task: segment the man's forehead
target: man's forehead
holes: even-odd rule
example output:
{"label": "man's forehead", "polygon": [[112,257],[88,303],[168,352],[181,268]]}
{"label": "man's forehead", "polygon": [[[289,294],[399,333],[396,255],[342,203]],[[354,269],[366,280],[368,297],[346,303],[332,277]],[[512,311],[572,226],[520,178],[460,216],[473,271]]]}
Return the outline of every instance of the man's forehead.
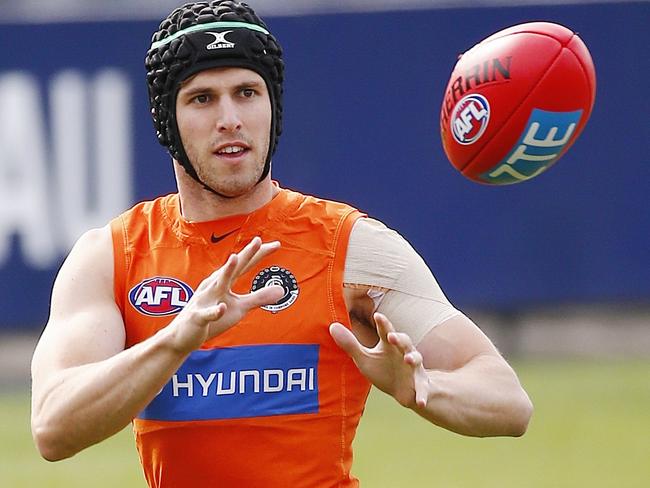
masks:
{"label": "man's forehead", "polygon": [[259,84],[264,85],[265,83],[262,77],[256,72],[247,68],[235,67],[215,67],[204,70],[192,75],[181,82],[181,90],[201,84],[217,85],[222,86],[257,85]]}

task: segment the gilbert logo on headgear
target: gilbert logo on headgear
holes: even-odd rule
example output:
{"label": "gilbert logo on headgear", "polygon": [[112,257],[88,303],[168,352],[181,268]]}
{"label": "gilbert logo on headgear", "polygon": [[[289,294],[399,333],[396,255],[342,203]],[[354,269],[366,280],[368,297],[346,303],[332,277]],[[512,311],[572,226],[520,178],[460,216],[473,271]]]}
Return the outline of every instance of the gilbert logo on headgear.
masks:
{"label": "gilbert logo on headgear", "polygon": [[231,29],[230,31],[218,32],[207,32],[205,33],[214,36],[214,41],[207,45],[205,49],[210,50],[229,48],[235,48],[235,43],[229,41],[224,37],[228,34],[232,32]]}

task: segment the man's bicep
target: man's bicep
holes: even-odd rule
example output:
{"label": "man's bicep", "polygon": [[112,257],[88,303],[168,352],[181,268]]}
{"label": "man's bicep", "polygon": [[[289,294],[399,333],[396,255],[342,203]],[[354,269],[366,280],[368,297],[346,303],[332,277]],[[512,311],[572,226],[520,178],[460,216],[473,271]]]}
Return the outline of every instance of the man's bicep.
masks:
{"label": "man's bicep", "polygon": [[115,303],[113,289],[113,254],[110,230],[106,227],[90,231],[80,238],[61,268],[53,287],[50,317],[34,354],[32,365],[32,372],[35,381],[51,372],[102,360],[112,356],[124,349],[125,339],[124,325],[121,314]]}
{"label": "man's bicep", "polygon": [[93,304],[84,304],[79,311],[56,320],[49,321],[35,351],[32,366],[32,372],[36,374],[41,371],[46,373],[103,360],[113,356],[123,350],[125,341],[124,327],[119,312],[115,310],[115,305]]}
{"label": "man's bicep", "polygon": [[418,344],[417,348],[423,357],[424,367],[428,369],[452,370],[460,368],[479,355],[489,355],[500,356],[496,348],[487,336],[466,316],[462,314],[458,314],[433,327]]}

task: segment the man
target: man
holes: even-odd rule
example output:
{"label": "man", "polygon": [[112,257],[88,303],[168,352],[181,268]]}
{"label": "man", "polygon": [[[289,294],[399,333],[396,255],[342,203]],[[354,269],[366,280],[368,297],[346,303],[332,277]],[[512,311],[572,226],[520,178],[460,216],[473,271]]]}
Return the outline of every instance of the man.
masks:
{"label": "man", "polygon": [[270,177],[271,159],[281,131],[283,66],[279,44],[249,6],[227,0],[185,4],[162,22],[146,58],[147,76],[153,118],[159,140],[171,153],[179,192],[137,205],[103,228],[88,231],[72,249],[54,284],[50,319],[34,354],[32,428],[39,451],[48,460],[63,459],[109,437],[133,421],[136,441],[148,484],[153,487],[239,486],[290,487],[358,486],[351,474],[352,442],[371,383],[436,425],[469,436],[520,435],[525,431],[533,408],[517,377],[486,336],[469,319],[450,305],[423,261],[397,233],[348,206],[281,189]]}

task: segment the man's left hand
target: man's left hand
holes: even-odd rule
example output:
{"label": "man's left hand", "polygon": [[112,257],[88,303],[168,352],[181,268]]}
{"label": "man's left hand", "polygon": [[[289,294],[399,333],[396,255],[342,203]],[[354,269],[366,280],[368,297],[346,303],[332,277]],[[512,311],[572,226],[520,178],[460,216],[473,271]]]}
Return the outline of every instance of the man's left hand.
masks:
{"label": "man's left hand", "polygon": [[423,366],[422,355],[415,347],[407,334],[396,332],[387,317],[380,313],[375,313],[373,317],[379,338],[378,344],[371,348],[363,346],[352,332],[341,323],[334,323],[330,325],[330,333],[337,345],[343,349],[353,360],[364,376],[379,389],[392,396],[402,405],[410,408],[426,406],[429,387],[429,379],[426,371]]}

